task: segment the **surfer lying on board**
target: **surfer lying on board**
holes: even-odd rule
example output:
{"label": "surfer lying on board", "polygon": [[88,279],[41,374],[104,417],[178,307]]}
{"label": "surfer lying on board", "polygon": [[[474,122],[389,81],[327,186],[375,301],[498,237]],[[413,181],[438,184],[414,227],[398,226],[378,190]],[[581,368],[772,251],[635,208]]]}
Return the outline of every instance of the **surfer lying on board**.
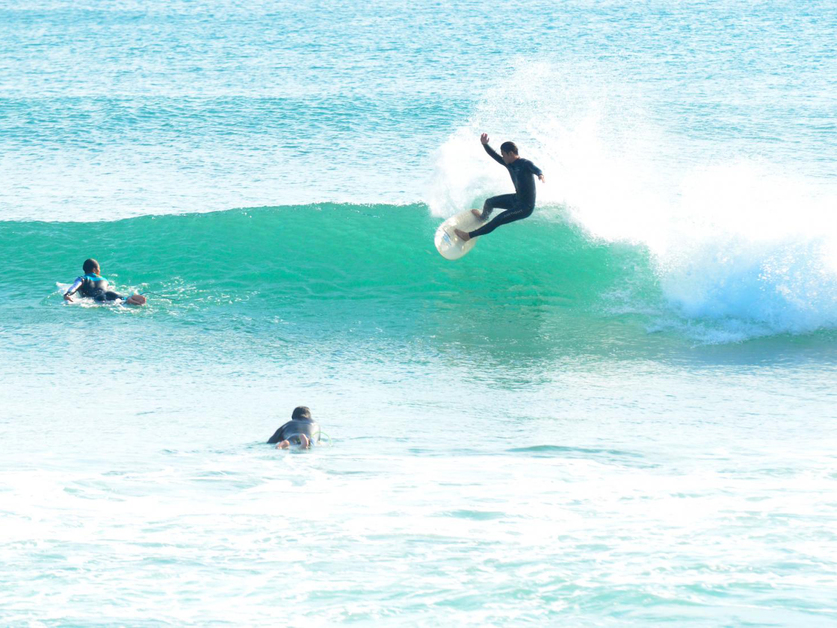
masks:
{"label": "surfer lying on board", "polygon": [[508,194],[491,197],[486,200],[482,212],[473,208],[472,213],[483,220],[487,220],[494,209],[498,208],[507,210],[497,216],[494,220],[471,232],[455,229],[456,235],[464,241],[490,233],[499,226],[526,218],[532,214],[535,204],[536,194],[534,174],[544,183],[545,178],[541,170],[530,161],[519,157],[516,145],[508,140],[501,145],[501,157],[489,145],[489,136],[484,132],[479,139],[485,150],[493,159],[507,168],[515,188],[515,194]]}
{"label": "surfer lying on board", "polygon": [[100,269],[99,264],[96,260],[91,258],[84,261],[83,266],[84,275],[77,278],[70,288],[64,294],[64,299],[69,302],[73,302],[72,295],[80,291],[82,296],[90,298],[99,303],[121,300],[131,305],[142,305],[147,301],[144,296],[137,294],[126,297],[109,290],[108,280],[100,276]]}
{"label": "surfer lying on board", "polygon": [[281,426],[267,442],[269,444],[276,444],[276,449],[285,449],[290,448],[291,444],[299,445],[302,449],[307,449],[318,441],[320,436],[320,427],[312,418],[308,407],[301,406],[294,409],[292,415],[292,420]]}

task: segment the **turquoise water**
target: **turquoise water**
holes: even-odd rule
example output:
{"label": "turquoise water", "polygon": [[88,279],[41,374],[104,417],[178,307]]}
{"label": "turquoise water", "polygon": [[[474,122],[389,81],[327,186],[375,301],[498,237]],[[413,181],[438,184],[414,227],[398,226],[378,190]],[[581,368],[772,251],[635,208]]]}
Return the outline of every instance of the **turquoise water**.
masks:
{"label": "turquoise water", "polygon": [[[833,625],[836,621],[837,357],[837,136],[835,132],[837,7],[834,3],[652,2],[645,4],[529,1],[517,4],[299,3],[0,3],[0,245],[7,267],[0,277],[0,623],[7,625],[520,625]],[[511,188],[506,174],[484,155],[477,139],[484,130],[498,143],[511,138],[547,175],[534,216],[484,237],[465,259],[448,263],[432,247],[439,221]],[[92,255],[116,289],[148,293],[144,309],[63,303],[61,294]],[[331,442],[310,452],[277,452],[263,443],[299,404],[309,405]]]}

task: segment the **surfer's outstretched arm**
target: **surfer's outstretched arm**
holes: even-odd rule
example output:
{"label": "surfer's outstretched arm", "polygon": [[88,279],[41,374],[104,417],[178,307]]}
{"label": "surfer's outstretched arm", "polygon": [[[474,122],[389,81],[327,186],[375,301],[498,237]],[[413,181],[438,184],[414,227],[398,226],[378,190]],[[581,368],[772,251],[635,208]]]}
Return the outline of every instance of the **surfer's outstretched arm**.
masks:
{"label": "surfer's outstretched arm", "polygon": [[536,175],[541,182],[545,184],[545,177],[543,173],[540,168],[538,168],[535,164],[528,160],[525,160],[527,168],[532,174]]}
{"label": "surfer's outstretched arm", "polygon": [[484,149],[487,153],[493,159],[505,167],[506,167],[506,164],[502,157],[492,149],[489,145],[489,138],[487,134],[483,133],[480,138],[482,144]]}
{"label": "surfer's outstretched arm", "polygon": [[69,289],[65,292],[63,296],[66,301],[72,302],[72,295],[76,293],[82,284],[83,282],[81,277],[78,277]]}
{"label": "surfer's outstretched arm", "polygon": [[486,152],[490,156],[496,161],[500,164],[506,167],[506,165],[502,157],[495,151],[486,143],[483,146]]}

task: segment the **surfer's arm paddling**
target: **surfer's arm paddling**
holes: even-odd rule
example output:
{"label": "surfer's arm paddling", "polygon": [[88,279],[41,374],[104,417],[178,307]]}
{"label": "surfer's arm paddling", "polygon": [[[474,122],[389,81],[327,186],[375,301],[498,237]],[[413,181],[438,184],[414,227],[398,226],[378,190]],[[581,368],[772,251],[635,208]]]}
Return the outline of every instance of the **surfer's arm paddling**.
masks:
{"label": "surfer's arm paddling", "polygon": [[490,233],[501,225],[527,218],[534,210],[536,195],[534,175],[544,184],[545,177],[542,171],[530,161],[519,157],[517,146],[512,142],[503,142],[500,156],[489,146],[489,136],[484,132],[479,138],[487,154],[507,168],[515,188],[515,193],[496,196],[486,200],[482,211],[475,209],[471,211],[482,220],[488,220],[493,210],[497,208],[506,210],[488,223],[470,232],[455,229],[456,236],[465,241]]}
{"label": "surfer's arm paddling", "polygon": [[81,277],[77,277],[75,281],[72,285],[64,294],[64,298],[66,301],[73,302],[72,295],[74,295],[83,284],[83,280]]}

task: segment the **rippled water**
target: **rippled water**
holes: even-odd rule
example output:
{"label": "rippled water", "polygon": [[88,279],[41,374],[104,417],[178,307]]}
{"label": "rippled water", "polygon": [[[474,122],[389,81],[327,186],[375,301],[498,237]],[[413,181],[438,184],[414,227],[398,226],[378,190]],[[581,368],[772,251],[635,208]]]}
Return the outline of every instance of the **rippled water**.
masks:
{"label": "rippled water", "polygon": [[[7,265],[0,278],[0,622],[6,625],[452,625],[834,625],[836,618],[837,360],[837,247],[834,103],[837,96],[834,3],[528,2],[520,5],[367,3],[20,3],[0,2],[0,244]],[[498,230],[456,264],[437,256],[431,237],[440,219],[511,189],[507,177],[479,148],[482,130],[496,143],[510,138],[548,174],[533,218]],[[62,303],[61,294],[91,255],[118,290],[149,293],[143,309]],[[312,452],[278,452],[263,443],[299,404],[309,405],[328,438]]]}
{"label": "rippled water", "polygon": [[[152,367],[138,358],[114,361],[104,382],[83,373],[74,381],[34,360],[2,375],[14,391],[6,405],[19,409],[4,421],[2,586],[6,621],[67,623],[292,623],[390,620],[407,623],[502,623],[567,621],[587,625],[674,621],[688,624],[755,623],[826,625],[833,620],[834,475],[833,367],[743,363],[672,366],[634,361],[568,360],[543,373],[528,365],[480,366],[461,356],[431,356],[415,347],[394,369],[393,351],[363,356],[267,360],[187,367],[187,357]],[[283,404],[310,401],[333,444],[308,453],[281,454],[262,444],[285,415]],[[51,389],[97,402],[62,405],[40,397]]]}

